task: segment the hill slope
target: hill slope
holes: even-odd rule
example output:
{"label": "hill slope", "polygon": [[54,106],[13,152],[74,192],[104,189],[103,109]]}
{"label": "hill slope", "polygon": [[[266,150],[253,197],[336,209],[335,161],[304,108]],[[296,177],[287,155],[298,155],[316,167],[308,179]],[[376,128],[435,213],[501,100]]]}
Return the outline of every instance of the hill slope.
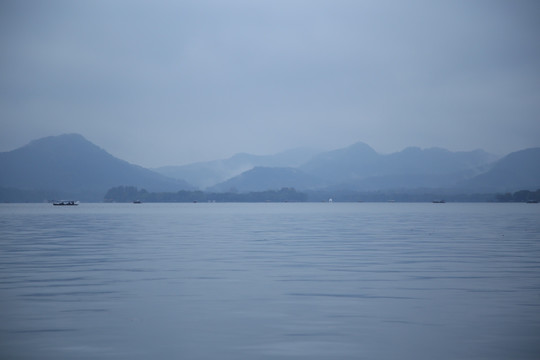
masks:
{"label": "hill slope", "polygon": [[381,156],[365,143],[359,142],[348,147],[319,154],[306,163],[299,167],[301,170],[316,177],[324,180],[329,184],[344,182],[350,179],[363,177],[372,172]]}
{"label": "hill slope", "polygon": [[305,148],[298,148],[272,155],[255,155],[243,153],[238,154],[226,159],[195,163],[179,166],[169,166],[152,169],[161,174],[172,178],[183,179],[196,186],[202,189],[208,188],[217,184],[223,182],[255,167],[296,167],[304,163],[314,156],[319,151]]}
{"label": "hill slope", "polygon": [[146,188],[153,191],[177,191],[181,189],[192,189],[190,185],[185,182],[171,179],[144,168],[137,166],[116,158],[78,134],[68,134],[57,136],[47,137],[33,141],[27,145],[9,152],[0,153],[0,186],[7,188],[15,188],[25,190],[49,190],[82,197],[82,199],[99,201],[110,187],[121,185],[131,185]]}
{"label": "hill slope", "polygon": [[451,187],[460,181],[471,178],[485,171],[495,161],[496,157],[481,150],[462,152],[452,152],[445,149],[437,148],[422,149],[415,147],[409,147],[402,151],[386,155],[380,155],[367,167],[363,167],[350,177],[342,179],[343,183],[337,183],[330,185],[334,188],[351,189],[366,191],[373,190],[402,190],[420,188],[440,188]]}
{"label": "hill slope", "polygon": [[459,183],[458,186],[472,191],[489,192],[511,192],[521,190],[533,190],[540,189],[540,148],[531,148],[511,153],[498,161],[487,171],[472,178]]}
{"label": "hill slope", "polygon": [[298,169],[294,168],[256,167],[233,178],[219,184],[213,187],[209,188],[210,191],[219,192],[237,191],[244,192],[272,190],[278,190],[282,188],[312,188],[320,186],[322,182],[313,176],[309,175]]}

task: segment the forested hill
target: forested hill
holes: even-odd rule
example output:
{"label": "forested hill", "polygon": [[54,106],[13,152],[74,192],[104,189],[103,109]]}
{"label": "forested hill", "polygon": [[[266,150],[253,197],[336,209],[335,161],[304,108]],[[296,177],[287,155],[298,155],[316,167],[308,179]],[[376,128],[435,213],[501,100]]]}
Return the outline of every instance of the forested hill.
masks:
{"label": "forested hill", "polygon": [[292,188],[283,188],[279,190],[271,190],[258,192],[242,193],[217,193],[197,191],[193,191],[163,192],[164,193],[151,192],[131,186],[119,186],[110,189],[106,194],[104,200],[106,202],[131,202],[135,201],[148,202],[302,202],[307,200],[307,195]]}
{"label": "forested hill", "polygon": [[110,189],[105,196],[104,202],[117,202],[122,203],[138,201],[143,202],[275,202],[327,202],[331,199],[336,202],[385,202],[389,201],[396,202],[431,202],[436,199],[451,202],[529,202],[540,201],[540,189],[535,191],[522,190],[514,193],[468,194],[462,194],[448,193],[442,190],[407,192],[395,192],[391,191],[383,192],[335,191],[330,192],[324,191],[314,191],[300,192],[292,188],[284,188],[277,190],[243,193],[226,192],[222,193],[195,191],[162,192],[162,193],[151,192],[131,186],[119,186]]}

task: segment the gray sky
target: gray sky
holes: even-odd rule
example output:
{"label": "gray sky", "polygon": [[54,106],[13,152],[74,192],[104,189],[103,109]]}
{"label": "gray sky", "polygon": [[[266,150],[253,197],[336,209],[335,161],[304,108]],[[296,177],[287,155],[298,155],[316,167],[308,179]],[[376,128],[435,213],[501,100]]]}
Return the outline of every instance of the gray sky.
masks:
{"label": "gray sky", "polygon": [[9,151],[39,137],[76,132],[120,158],[147,167],[174,165],[226,157],[238,152],[269,154],[300,146],[335,149],[363,140],[380,153],[396,152],[408,146],[437,146],[455,150],[483,149],[501,154],[540,144],[540,1],[455,0],[441,1],[254,0],[126,1],[4,1],[0,5],[0,151]]}

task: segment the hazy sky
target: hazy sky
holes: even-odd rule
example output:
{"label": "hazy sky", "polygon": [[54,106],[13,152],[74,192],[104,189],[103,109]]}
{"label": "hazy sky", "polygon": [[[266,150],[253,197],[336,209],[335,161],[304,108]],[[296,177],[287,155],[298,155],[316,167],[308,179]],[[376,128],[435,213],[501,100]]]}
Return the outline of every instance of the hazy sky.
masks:
{"label": "hazy sky", "polygon": [[483,0],[413,1],[280,0],[102,1],[1,1],[0,8],[0,151],[11,150],[39,137],[76,132],[120,158],[145,166],[177,165],[196,161],[224,158],[238,152],[269,154],[299,146],[335,149],[363,140],[380,153],[394,152],[409,146],[439,146],[454,150],[483,149],[500,154],[540,145],[540,1]]}

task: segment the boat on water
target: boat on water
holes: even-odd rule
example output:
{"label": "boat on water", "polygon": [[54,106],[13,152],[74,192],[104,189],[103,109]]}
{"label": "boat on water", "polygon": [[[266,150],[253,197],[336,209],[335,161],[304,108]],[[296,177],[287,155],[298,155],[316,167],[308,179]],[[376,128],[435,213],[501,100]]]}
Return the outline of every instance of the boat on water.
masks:
{"label": "boat on water", "polygon": [[75,206],[79,205],[79,201],[67,200],[62,200],[58,201],[54,201],[53,204],[55,206]]}
{"label": "boat on water", "polygon": [[433,203],[445,203],[445,200],[435,200],[433,201],[431,202]]}
{"label": "boat on water", "polygon": [[143,203],[139,200],[135,200],[134,199],[133,204],[140,204]]}

